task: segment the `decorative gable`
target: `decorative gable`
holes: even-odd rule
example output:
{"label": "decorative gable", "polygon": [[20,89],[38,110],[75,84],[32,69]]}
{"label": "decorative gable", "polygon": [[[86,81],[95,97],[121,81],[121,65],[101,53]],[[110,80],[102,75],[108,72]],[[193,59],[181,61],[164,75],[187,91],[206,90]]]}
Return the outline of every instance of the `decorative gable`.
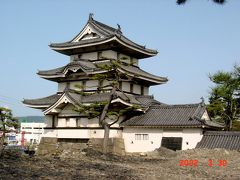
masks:
{"label": "decorative gable", "polygon": [[45,115],[51,114],[54,113],[59,113],[61,112],[63,108],[69,104],[74,104],[76,103],[72,101],[66,94],[65,92],[58,100],[44,111],[43,111]]}
{"label": "decorative gable", "polygon": [[88,22],[87,24],[84,28],[71,42],[78,42],[83,40],[87,40],[97,38],[103,38],[104,36],[91,25]]}

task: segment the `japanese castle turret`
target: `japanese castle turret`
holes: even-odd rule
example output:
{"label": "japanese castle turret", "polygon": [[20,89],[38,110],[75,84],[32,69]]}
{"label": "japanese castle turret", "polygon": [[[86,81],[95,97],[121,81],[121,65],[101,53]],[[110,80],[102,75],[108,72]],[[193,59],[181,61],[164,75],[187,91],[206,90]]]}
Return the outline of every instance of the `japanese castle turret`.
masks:
{"label": "japanese castle turret", "polygon": [[[35,99],[24,99],[23,103],[32,108],[41,109],[45,116],[45,122],[44,137],[49,138],[56,138],[59,140],[85,139],[103,138],[104,130],[99,124],[98,118],[91,119],[74,110],[77,104],[88,104],[105,101],[110,97],[109,80],[100,81],[92,78],[94,75],[99,74],[110,73],[98,66],[116,59],[122,62],[117,71],[132,78],[130,81],[119,82],[119,86],[114,98],[111,102],[112,106],[127,107],[137,105],[139,108],[138,112],[133,112],[131,116],[124,116],[110,128],[110,138],[118,138],[123,139],[126,152],[142,152],[151,151],[159,147],[165,143],[164,138],[170,137],[166,142],[174,141],[177,144],[174,149],[183,149],[194,148],[201,139],[204,129],[218,129],[223,127],[211,121],[207,113],[204,103],[177,105],[167,105],[159,102],[149,95],[149,87],[166,83],[168,79],[164,77],[160,77],[147,72],[141,69],[138,64],[141,59],[148,58],[157,55],[157,51],[147,48],[132,41],[125,37],[119,24],[116,29],[95,20],[90,13],[88,21],[82,30],[72,40],[62,43],[53,43],[49,45],[51,49],[62,54],[69,56],[70,62],[64,66],[55,69],[40,71],[37,74],[42,78],[58,83],[58,93],[43,98]],[[99,92],[99,87],[106,87],[103,92]],[[85,94],[77,93],[80,89]]]}

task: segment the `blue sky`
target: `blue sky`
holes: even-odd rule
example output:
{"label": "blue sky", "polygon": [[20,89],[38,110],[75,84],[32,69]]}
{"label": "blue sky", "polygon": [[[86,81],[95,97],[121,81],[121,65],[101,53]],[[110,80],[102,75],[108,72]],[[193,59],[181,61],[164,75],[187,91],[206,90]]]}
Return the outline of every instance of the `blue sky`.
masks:
{"label": "blue sky", "polygon": [[42,115],[41,111],[26,107],[20,102],[25,98],[38,98],[54,94],[57,90],[57,84],[40,78],[36,73],[40,70],[46,70],[62,66],[69,62],[69,57],[52,51],[48,46],[50,42],[62,42],[70,40],[81,30],[87,21],[89,13],[94,13],[94,19],[115,27],[120,23],[123,33],[130,39],[149,48],[158,50],[159,54],[152,58],[141,60],[140,64],[141,68],[156,75],[169,77],[169,82],[164,85],[152,87],[150,92],[157,100],[171,104],[198,103],[202,96],[207,100],[210,88],[213,84],[208,80],[208,74],[221,70],[229,71],[235,63],[240,63],[240,1],[230,0],[223,6],[217,5],[208,0],[191,0],[183,6],[177,6],[174,0],[161,0],[144,1],[136,0],[126,1],[107,0],[97,1],[63,0],[19,1],[3,0],[0,4],[0,67],[0,105],[7,106],[12,109],[15,116],[32,115]]}

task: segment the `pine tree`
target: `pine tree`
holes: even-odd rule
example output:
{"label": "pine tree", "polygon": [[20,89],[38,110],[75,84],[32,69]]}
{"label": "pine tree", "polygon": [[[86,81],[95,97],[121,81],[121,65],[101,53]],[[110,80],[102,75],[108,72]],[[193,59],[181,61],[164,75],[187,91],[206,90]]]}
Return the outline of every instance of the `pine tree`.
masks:
{"label": "pine tree", "polygon": [[211,117],[219,117],[219,119],[225,122],[227,131],[232,129],[232,127],[233,121],[237,119],[237,117],[240,113],[240,66],[235,65],[234,70],[230,72],[218,71],[218,72],[214,74],[209,76],[211,81],[216,85],[211,89],[209,101],[210,104],[207,107]]}
{"label": "pine tree", "polygon": [[[116,97],[117,91],[120,92],[127,97],[127,96],[119,87],[119,82],[131,82],[133,77],[128,77],[127,75],[122,73],[118,70],[121,65],[133,65],[131,64],[127,64],[122,62],[127,58],[122,58],[118,60],[114,59],[110,59],[110,62],[103,65],[97,65],[98,68],[107,72],[102,74],[96,74],[90,78],[96,80],[100,81],[106,80],[111,83],[108,85],[100,87],[97,87],[97,93],[100,97],[102,92],[106,92],[106,88],[110,89],[109,95],[107,100],[103,102],[96,102],[91,104],[86,105],[82,104],[77,106],[75,110],[80,113],[85,115],[90,119],[98,117],[99,119],[99,125],[104,128],[103,151],[105,153],[107,153],[107,148],[109,139],[110,129],[111,126],[118,122],[120,117],[129,113],[129,112],[133,112],[140,109],[140,107],[136,105],[125,107],[119,107],[111,105],[112,100]],[[75,91],[80,94],[86,96],[89,95],[82,90],[80,91]],[[79,88],[84,88],[80,86],[76,86]]]}
{"label": "pine tree", "polygon": [[19,124],[18,119],[14,118],[12,114],[12,111],[9,109],[4,107],[0,107],[0,130],[2,133],[2,137],[0,139],[0,156],[2,155],[4,146],[5,135],[8,130],[8,127],[14,127],[16,130],[19,126]]}

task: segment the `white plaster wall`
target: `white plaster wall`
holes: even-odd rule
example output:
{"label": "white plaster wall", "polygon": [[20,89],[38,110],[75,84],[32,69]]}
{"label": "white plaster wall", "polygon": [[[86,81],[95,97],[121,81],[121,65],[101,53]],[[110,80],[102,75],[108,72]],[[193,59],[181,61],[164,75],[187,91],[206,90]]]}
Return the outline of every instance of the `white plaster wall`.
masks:
{"label": "white plaster wall", "polygon": [[[66,138],[102,138],[104,137],[104,130],[102,129],[56,129],[52,130],[48,129],[45,129],[43,137],[49,137]],[[110,130],[110,134],[109,137],[112,138],[114,137],[119,138],[123,135],[122,134],[121,130],[117,130],[113,129],[115,130]]]}
{"label": "white plaster wall", "polygon": [[79,113],[75,111],[74,110],[74,106],[72,104],[68,103],[61,111],[59,114],[59,116],[75,116],[79,115]]}
{"label": "white plaster wall", "polygon": [[70,82],[70,89],[80,90],[80,88],[77,88],[76,85],[78,85],[82,86],[82,81],[72,81],[74,82]]}
{"label": "white plaster wall", "polygon": [[66,127],[66,118],[58,118],[58,126],[56,127]]}
{"label": "white plaster wall", "polygon": [[141,94],[141,86],[136,84],[134,84],[133,87],[133,92],[137,94]]}
{"label": "white plaster wall", "polygon": [[69,118],[69,127],[77,127],[76,118]]}
{"label": "white plaster wall", "polygon": [[[177,129],[179,130],[167,129],[163,130],[159,128],[125,128],[124,127],[122,136],[124,139],[125,146],[126,152],[144,152],[153,151],[161,146],[162,137],[182,137],[182,150],[185,150],[195,148],[198,142],[200,142],[202,138],[202,129],[193,129],[195,128],[187,129]],[[148,140],[136,140],[135,138],[135,134],[148,134],[149,138]]]}
{"label": "white plaster wall", "polygon": [[80,127],[87,127],[88,125],[88,118],[78,118],[78,122],[77,126]]}
{"label": "white plaster wall", "polygon": [[196,147],[197,143],[201,141],[203,135],[202,134],[202,129],[198,128],[200,129],[183,129],[183,139],[182,150],[192,149]]}
{"label": "white plaster wall", "polygon": [[171,129],[167,130],[169,129],[164,129],[163,132],[163,137],[182,137],[183,136],[182,129],[175,129],[169,130]]}
{"label": "white plaster wall", "polygon": [[44,135],[43,133],[42,137],[57,137],[58,135],[57,136],[58,130],[52,129],[44,129]]}
{"label": "white plaster wall", "polygon": [[[125,147],[126,152],[146,152],[155,150],[155,149],[160,147],[161,143],[162,135],[162,129],[152,128],[125,128],[123,129],[123,133],[122,135],[124,139]],[[135,140],[135,134],[147,134],[149,135],[149,139],[147,140]]]}
{"label": "white plaster wall", "polygon": [[208,111],[205,111],[202,117],[202,119],[209,120],[210,120],[210,118],[207,112]]}
{"label": "white plaster wall", "polygon": [[88,80],[90,81],[86,81],[86,90],[96,90],[99,84],[97,80]]}
{"label": "white plaster wall", "polygon": [[[104,130],[102,129],[92,129],[90,130],[89,131],[89,138],[103,138],[104,136]],[[110,130],[110,132],[109,137],[111,138],[116,137],[114,138],[118,138],[122,137],[122,133],[121,130],[117,130],[114,129]]]}
{"label": "white plaster wall", "polygon": [[146,87],[145,85],[144,90],[144,95],[149,95],[149,87]]}
{"label": "white plaster wall", "polygon": [[103,51],[102,53],[102,57],[112,59],[117,59],[117,52],[116,51],[108,50],[107,51]]}
{"label": "white plaster wall", "polygon": [[88,127],[99,127],[99,122],[98,118],[89,119],[85,118],[88,120]]}
{"label": "white plaster wall", "polygon": [[[118,57],[121,61],[129,64],[130,62],[130,56],[124,55],[126,54],[119,53]],[[120,59],[123,58],[125,59]]]}
{"label": "white plaster wall", "polygon": [[122,82],[122,90],[128,92],[130,92],[130,83],[126,82]]}
{"label": "white plaster wall", "polygon": [[97,52],[93,52],[89,53],[85,53],[81,54],[81,59],[83,59],[96,60],[97,58]]}
{"label": "white plaster wall", "polygon": [[52,115],[45,115],[45,120],[44,120],[46,128],[47,127],[52,127]]}
{"label": "white plaster wall", "polygon": [[139,62],[138,64],[139,60],[135,58],[132,58],[133,65],[138,66],[139,66]]}
{"label": "white plaster wall", "polygon": [[67,83],[65,82],[60,82],[62,83],[58,83],[58,92],[63,92],[67,85]]}
{"label": "white plaster wall", "polygon": [[[104,80],[102,84],[104,86],[105,86],[109,85],[111,81]],[[112,87],[107,87],[103,89],[108,89]]]}
{"label": "white plaster wall", "polygon": [[72,62],[76,59],[78,59],[78,55],[71,55],[70,58],[70,62]]}
{"label": "white plaster wall", "polygon": [[89,133],[88,129],[58,129],[58,136],[56,137],[61,138],[89,138]]}

